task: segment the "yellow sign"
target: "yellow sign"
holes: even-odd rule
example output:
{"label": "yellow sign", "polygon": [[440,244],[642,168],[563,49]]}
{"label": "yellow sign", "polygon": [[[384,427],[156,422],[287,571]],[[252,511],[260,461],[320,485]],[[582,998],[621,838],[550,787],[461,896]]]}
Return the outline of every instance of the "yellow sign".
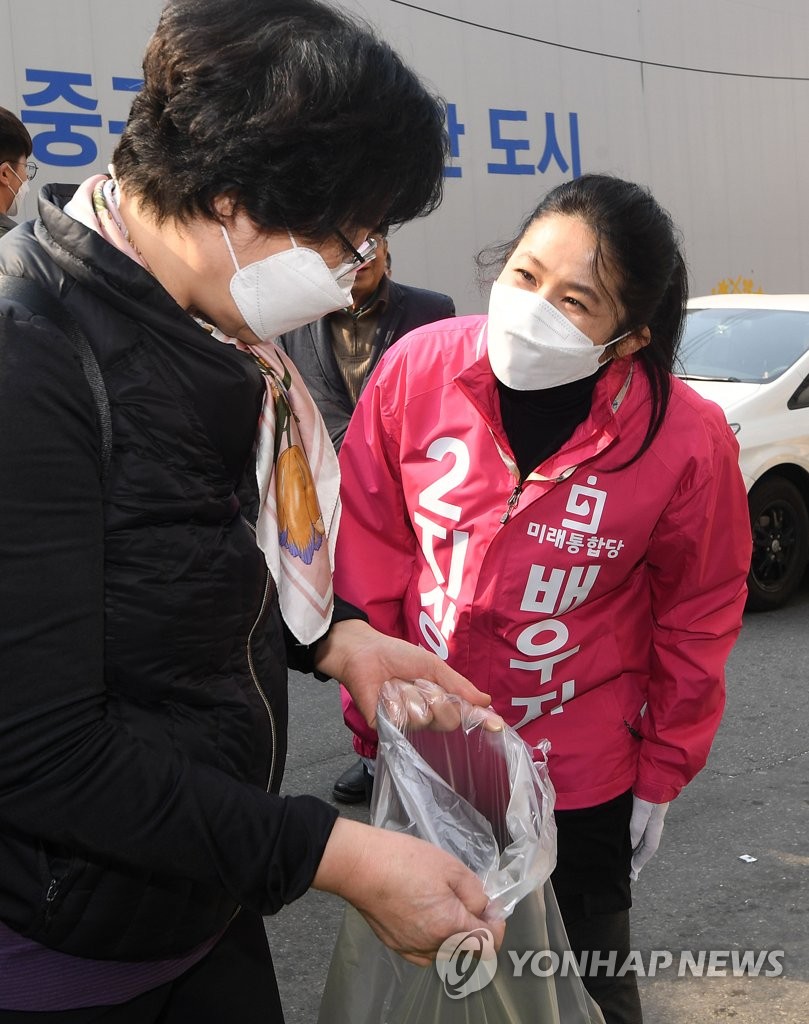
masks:
{"label": "yellow sign", "polygon": [[719,282],[716,286],[711,289],[711,294],[715,295],[734,294],[764,294],[764,289],[760,287],[756,287],[753,280],[739,275],[736,279],[727,278]]}

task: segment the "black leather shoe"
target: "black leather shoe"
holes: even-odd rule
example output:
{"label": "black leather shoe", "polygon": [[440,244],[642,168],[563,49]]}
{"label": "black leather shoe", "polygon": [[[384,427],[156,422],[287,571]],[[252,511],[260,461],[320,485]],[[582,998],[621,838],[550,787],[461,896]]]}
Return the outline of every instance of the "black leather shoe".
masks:
{"label": "black leather shoe", "polygon": [[356,763],[339,776],[335,782],[332,791],[333,798],[339,802],[349,804],[360,803],[364,802],[369,803],[373,784],[373,779],[362,760],[357,759]]}

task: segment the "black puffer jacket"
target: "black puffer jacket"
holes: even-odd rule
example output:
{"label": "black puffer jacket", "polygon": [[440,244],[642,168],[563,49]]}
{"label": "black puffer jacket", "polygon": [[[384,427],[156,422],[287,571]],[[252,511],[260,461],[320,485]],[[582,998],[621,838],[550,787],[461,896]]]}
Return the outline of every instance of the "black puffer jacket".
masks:
{"label": "black puffer jacket", "polygon": [[152,276],[43,197],[38,222],[19,229],[0,243],[0,272],[33,279],[58,296],[82,326],[102,368],[112,413],[113,455],[103,487],[100,480],[99,429],[89,387],[71,345],[46,319],[0,299],[0,572],[0,919],[17,931],[63,951],[91,958],[131,960],[161,958],[188,950],[223,928],[239,903],[269,914],[307,890],[334,822],[335,810],[313,798],[276,796],[283,769],[287,715],[285,644],[274,588],[236,495],[250,467],[263,383],[251,358],[213,339],[178,307]]}

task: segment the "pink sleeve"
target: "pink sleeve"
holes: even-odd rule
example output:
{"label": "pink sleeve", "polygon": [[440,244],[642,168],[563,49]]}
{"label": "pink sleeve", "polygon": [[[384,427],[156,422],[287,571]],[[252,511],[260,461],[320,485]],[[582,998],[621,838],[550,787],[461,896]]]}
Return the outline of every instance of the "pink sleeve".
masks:
{"label": "pink sleeve", "polygon": [[706,424],[713,448],[679,489],[658,523],[648,550],[653,616],[653,637],[648,704],[641,728],[643,740],[634,792],[639,798],[658,803],[669,801],[704,767],[725,706],[725,664],[741,627],[751,550],[751,535],[745,490],[738,464],[738,447],[725,422],[710,423]]}
{"label": "pink sleeve", "polygon": [[[389,635],[403,636],[401,605],[413,565],[415,537],[410,524],[399,468],[400,409],[404,403],[405,363],[389,358],[382,363],[364,391],[350,422],[340,454],[342,513],[336,550],[335,593],[365,611],[374,627]],[[376,733],[367,725],[345,690],[341,688],[345,722],[355,734],[355,747],[362,756],[375,756]]]}

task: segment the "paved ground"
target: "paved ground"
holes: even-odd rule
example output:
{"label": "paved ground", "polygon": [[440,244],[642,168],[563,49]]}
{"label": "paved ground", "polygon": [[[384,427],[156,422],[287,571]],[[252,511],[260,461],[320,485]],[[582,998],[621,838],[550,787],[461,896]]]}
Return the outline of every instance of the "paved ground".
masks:
{"label": "paved ground", "polygon": [[[781,612],[746,617],[745,628],[730,661],[728,709],[707,768],[670,807],[661,849],[636,884],[633,926],[635,944],[647,965],[651,949],[674,952],[674,965],[640,981],[647,1024],[809,1024],[809,680],[809,587],[797,600]],[[289,1024],[312,1024],[316,1019],[320,996],[342,911],[337,898],[311,893],[267,922]],[[285,792],[310,792],[329,800],[332,781],[352,760],[334,686],[297,675],[291,682],[292,729]],[[681,951],[784,951],[782,977],[677,977]],[[344,809],[344,813],[367,819],[365,809]],[[751,864],[740,859],[741,854],[757,858]]]}

